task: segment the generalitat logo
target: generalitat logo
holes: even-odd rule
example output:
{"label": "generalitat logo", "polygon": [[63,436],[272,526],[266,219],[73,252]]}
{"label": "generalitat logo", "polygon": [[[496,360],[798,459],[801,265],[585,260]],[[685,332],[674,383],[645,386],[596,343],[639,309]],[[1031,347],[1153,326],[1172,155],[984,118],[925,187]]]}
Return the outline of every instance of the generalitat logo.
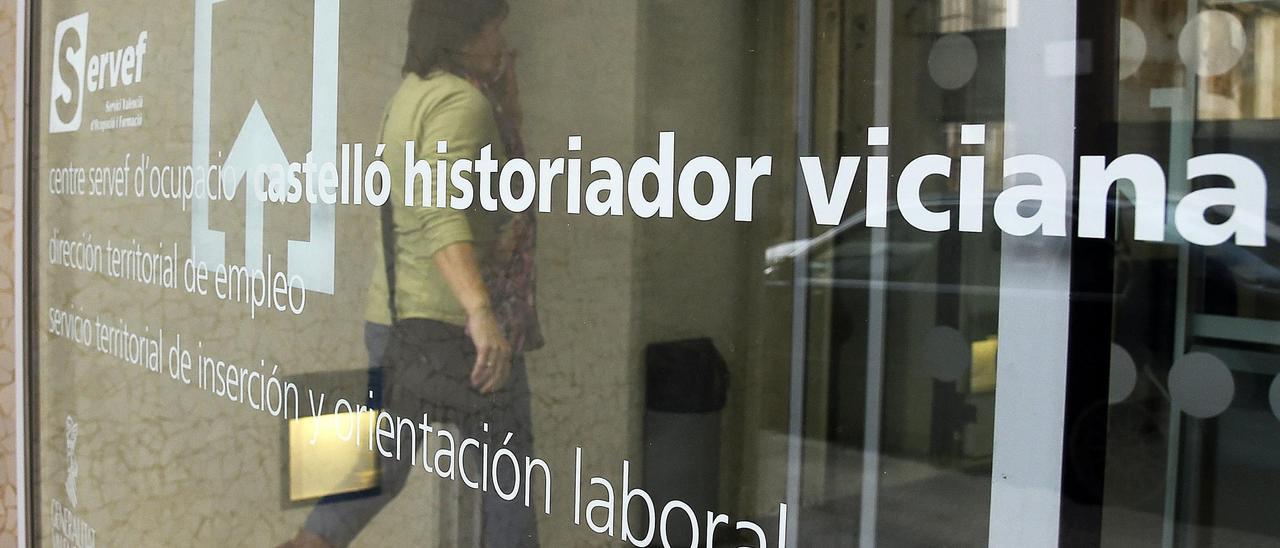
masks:
{"label": "generalitat logo", "polygon": [[66,440],[67,470],[65,485],[66,495],[72,507],[78,506],[78,498],[76,486],[76,480],[78,476],[79,470],[78,464],[76,458],[76,444],[78,436],[78,425],[72,416],[66,416]]}
{"label": "generalitat logo", "polygon": [[82,124],[86,95],[105,89],[130,86],[142,81],[144,72],[144,60],[147,49],[148,31],[139,32],[136,43],[92,55],[88,52],[88,35],[89,13],[85,12],[61,21],[56,25],[54,36],[49,127],[50,133],[63,133],[79,130]]}
{"label": "generalitat logo", "polygon": [[74,511],[78,503],[76,481],[79,471],[76,455],[76,446],[78,435],[78,424],[72,416],[66,416],[66,437],[67,471],[65,489],[70,506],[66,506],[56,497],[50,497],[50,520],[52,547],[89,548],[96,546],[96,529]]}

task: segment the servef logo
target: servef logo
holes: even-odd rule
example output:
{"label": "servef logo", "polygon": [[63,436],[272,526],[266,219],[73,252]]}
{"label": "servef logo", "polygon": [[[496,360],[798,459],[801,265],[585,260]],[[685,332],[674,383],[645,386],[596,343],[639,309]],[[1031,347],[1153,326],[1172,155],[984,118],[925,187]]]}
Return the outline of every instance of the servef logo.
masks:
{"label": "servef logo", "polygon": [[50,133],[64,133],[78,130],[81,126],[84,98],[88,16],[87,12],[64,20],[57,24],[54,37],[50,110]]}
{"label": "servef logo", "polygon": [[49,132],[54,133],[63,133],[76,131],[81,128],[86,96],[105,89],[131,86],[140,82],[143,76],[144,58],[147,51],[147,30],[139,32],[136,43],[95,54],[90,54],[87,47],[89,12],[60,21],[55,28],[53,51]]}

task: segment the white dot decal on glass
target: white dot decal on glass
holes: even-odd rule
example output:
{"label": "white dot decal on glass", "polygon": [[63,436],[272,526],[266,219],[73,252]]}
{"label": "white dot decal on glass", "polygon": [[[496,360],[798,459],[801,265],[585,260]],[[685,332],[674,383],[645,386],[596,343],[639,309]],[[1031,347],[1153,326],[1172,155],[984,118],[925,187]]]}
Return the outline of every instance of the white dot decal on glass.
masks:
{"label": "white dot decal on glass", "polygon": [[1119,24],[1119,60],[1118,75],[1120,79],[1125,79],[1135,74],[1145,60],[1148,45],[1145,34],[1137,23],[1127,18],[1121,18]]}
{"label": "white dot decal on glass", "polygon": [[1207,10],[1199,13],[1184,26],[1178,38],[1178,52],[1183,62],[1200,76],[1213,76],[1225,73],[1233,68],[1240,60],[1246,50],[1246,35],[1242,24],[1236,16],[1228,12],[1217,10]]}
{"label": "white dot decal on glass", "polygon": [[1278,375],[1272,382],[1270,390],[1270,403],[1272,411],[1276,418],[1280,420],[1280,375]]}
{"label": "white dot decal on glass", "polygon": [[1135,389],[1137,378],[1136,364],[1130,354],[1123,347],[1112,343],[1110,361],[1110,374],[1108,398],[1109,403],[1114,404],[1122,402],[1130,396]]}
{"label": "white dot decal on glass", "polygon": [[929,331],[924,338],[924,350],[925,368],[936,380],[951,382],[959,380],[970,367],[971,355],[972,350],[970,344],[957,329],[947,326],[938,326]]}
{"label": "white dot decal on glass", "polygon": [[980,145],[985,144],[985,124],[963,124],[961,127],[961,144],[968,145]]}
{"label": "white dot decal on glass", "polygon": [[949,90],[957,89],[969,83],[976,71],[978,61],[976,47],[970,38],[962,34],[947,34],[936,40],[930,51],[928,59],[928,71],[930,76],[939,87]]}
{"label": "white dot decal on glass", "polygon": [[1226,410],[1234,396],[1234,381],[1230,371],[1220,359],[1210,353],[1194,352],[1183,356],[1176,361],[1170,371],[1168,381],[1170,397],[1174,406],[1187,414],[1197,418],[1208,418],[1216,416]]}
{"label": "white dot decal on glass", "polygon": [[889,144],[889,128],[877,126],[875,127],[869,127],[867,141],[868,146],[885,146]]}

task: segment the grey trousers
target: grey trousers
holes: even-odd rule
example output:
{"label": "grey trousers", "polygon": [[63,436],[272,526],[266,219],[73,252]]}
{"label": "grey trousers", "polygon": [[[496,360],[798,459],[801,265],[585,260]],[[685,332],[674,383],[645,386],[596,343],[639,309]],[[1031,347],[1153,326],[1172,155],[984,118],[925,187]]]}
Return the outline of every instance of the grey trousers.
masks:
{"label": "grey trousers", "polygon": [[[426,335],[420,352],[434,367],[396,367],[393,363],[405,363],[405,360],[384,360],[393,330],[388,326],[372,323],[365,323],[365,340],[371,367],[383,367],[383,408],[399,416],[418,417],[435,405],[427,387],[440,384],[424,371],[439,368],[467,372],[474,357],[470,341],[459,326],[413,319]],[[335,546],[347,546],[378,512],[402,491],[415,463],[385,457],[381,461],[381,490],[376,494],[358,497],[323,498],[312,511],[304,525],[305,529],[322,537]],[[460,441],[464,436],[499,445],[508,431],[515,434],[506,446],[516,454],[521,463],[532,451],[530,397],[527,374],[522,355],[513,360],[511,377],[506,387],[489,399],[498,402],[493,411],[481,414],[479,418],[447,426]],[[482,545],[490,547],[538,547],[534,509],[525,507],[522,496],[506,502],[491,489],[481,495]],[[495,480],[510,486],[516,479],[505,477],[500,467]],[[469,505],[458,509],[458,515],[465,518],[474,511]],[[482,430],[479,420],[490,426],[488,434]]]}

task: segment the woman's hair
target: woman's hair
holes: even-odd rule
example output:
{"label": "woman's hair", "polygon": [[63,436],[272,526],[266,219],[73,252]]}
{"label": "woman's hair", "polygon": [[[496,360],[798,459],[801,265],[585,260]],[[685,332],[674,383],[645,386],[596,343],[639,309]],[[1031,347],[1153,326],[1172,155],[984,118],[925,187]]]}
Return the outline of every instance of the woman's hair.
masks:
{"label": "woman's hair", "polygon": [[452,57],[479,33],[486,24],[507,14],[508,6],[506,0],[414,0],[408,22],[408,45],[403,72],[416,74],[424,79],[432,70],[441,69],[457,73],[462,69]]}

